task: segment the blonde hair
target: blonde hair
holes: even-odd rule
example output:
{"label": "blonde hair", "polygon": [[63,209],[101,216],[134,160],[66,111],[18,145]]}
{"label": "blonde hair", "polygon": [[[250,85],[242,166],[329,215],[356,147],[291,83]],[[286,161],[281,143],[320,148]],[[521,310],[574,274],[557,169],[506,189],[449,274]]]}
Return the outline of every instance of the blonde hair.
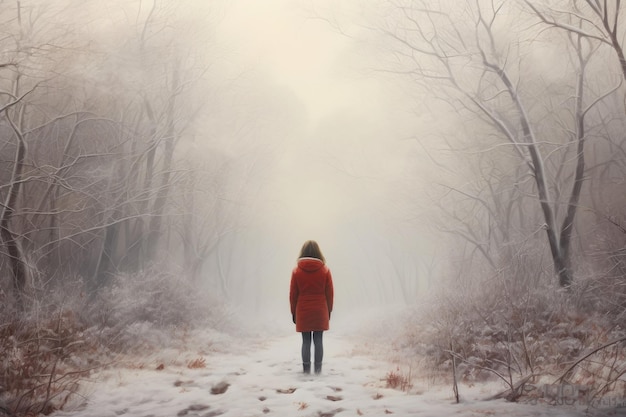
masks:
{"label": "blonde hair", "polygon": [[325,264],[325,259],[321,251],[317,242],[313,240],[307,240],[303,245],[300,252],[299,258],[307,257],[312,258],[320,259]]}

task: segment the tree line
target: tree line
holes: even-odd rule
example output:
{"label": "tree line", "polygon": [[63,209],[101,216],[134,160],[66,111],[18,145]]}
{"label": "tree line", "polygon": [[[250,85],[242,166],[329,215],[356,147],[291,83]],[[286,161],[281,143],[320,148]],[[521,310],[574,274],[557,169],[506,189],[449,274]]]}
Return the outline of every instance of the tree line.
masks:
{"label": "tree line", "polygon": [[[0,43],[0,205],[0,267],[4,301],[23,310],[37,294],[43,294],[56,284],[78,281],[87,295],[93,296],[117,274],[135,272],[174,257],[191,280],[198,279],[207,256],[215,250],[222,238],[236,227],[237,217],[227,196],[232,195],[243,175],[235,157],[210,144],[213,139],[226,136],[224,125],[237,123],[236,116],[218,123],[206,114],[216,113],[228,87],[215,80],[221,77],[212,59],[218,59],[213,36],[221,11],[216,1],[210,10],[197,10],[194,21],[190,17],[193,13],[174,2],[113,2],[104,6],[96,2],[42,2],[20,1],[0,2],[0,19],[3,28]],[[231,141],[241,140],[241,132],[230,131]]]}
{"label": "tree line", "polygon": [[[439,2],[392,0],[376,3],[375,22],[369,25],[374,39],[387,58],[379,69],[412,83],[436,122],[452,124],[452,129],[442,128],[437,139],[419,138],[433,146],[455,154],[454,178],[446,182],[435,177],[433,182],[439,190],[431,193],[431,198],[446,216],[440,217],[440,228],[461,242],[463,257],[489,275],[505,274],[519,281],[526,275],[538,275],[562,288],[569,288],[591,273],[590,268],[614,266],[623,262],[614,256],[623,246],[623,212],[624,144],[623,129],[626,113],[624,105],[626,69],[623,46],[623,9],[620,1],[511,1],[475,0],[460,2]],[[521,254],[533,252],[537,264],[547,255],[553,272],[515,273],[510,267]],[[613,242],[605,238],[612,229]]]}

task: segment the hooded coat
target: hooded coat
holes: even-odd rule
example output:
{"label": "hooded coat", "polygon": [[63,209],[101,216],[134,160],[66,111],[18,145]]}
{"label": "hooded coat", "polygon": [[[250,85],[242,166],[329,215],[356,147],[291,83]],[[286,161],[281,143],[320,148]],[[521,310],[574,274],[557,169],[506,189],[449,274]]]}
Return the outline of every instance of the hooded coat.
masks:
{"label": "hooded coat", "polygon": [[292,273],[290,288],[290,297],[291,313],[295,316],[296,332],[324,331],[329,329],[329,321],[333,306],[334,291],[331,273],[328,267],[320,259],[304,257],[299,259]]}

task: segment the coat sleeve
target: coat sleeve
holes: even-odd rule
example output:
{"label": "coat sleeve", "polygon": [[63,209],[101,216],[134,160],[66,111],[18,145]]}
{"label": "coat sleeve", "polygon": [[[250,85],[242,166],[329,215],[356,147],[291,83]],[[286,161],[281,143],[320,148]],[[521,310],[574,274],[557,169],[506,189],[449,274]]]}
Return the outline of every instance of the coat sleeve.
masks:
{"label": "coat sleeve", "polygon": [[334,297],[334,292],[332,276],[332,275],[329,269],[328,271],[325,288],[326,301],[327,303],[329,313],[331,313],[333,309]]}
{"label": "coat sleeve", "polygon": [[299,293],[299,289],[295,278],[295,274],[292,272],[289,295],[291,312],[292,315],[295,315],[296,311],[296,307],[298,299]]}

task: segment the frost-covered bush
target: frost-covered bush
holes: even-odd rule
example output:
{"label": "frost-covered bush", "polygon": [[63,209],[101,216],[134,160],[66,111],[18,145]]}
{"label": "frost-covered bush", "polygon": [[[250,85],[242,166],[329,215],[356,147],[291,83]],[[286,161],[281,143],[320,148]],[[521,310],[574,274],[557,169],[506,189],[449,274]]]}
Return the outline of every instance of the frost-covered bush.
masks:
{"label": "frost-covered bush", "polygon": [[169,342],[167,332],[192,328],[202,325],[216,329],[224,327],[224,322],[228,320],[227,313],[221,301],[217,301],[211,295],[201,291],[184,277],[165,271],[155,269],[133,274],[121,274],[115,277],[110,287],[101,290],[97,295],[94,302],[90,304],[88,311],[89,321],[97,325],[97,329],[91,329],[112,348],[116,350],[147,345],[162,346]]}
{"label": "frost-covered bush", "polygon": [[[551,383],[563,376],[562,382],[588,386],[591,392],[604,393],[609,386],[614,390],[616,385],[610,383],[626,372],[623,368],[624,359],[618,344],[610,349],[602,349],[564,375],[568,368],[587,353],[610,341],[626,337],[623,328],[615,325],[606,312],[593,309],[585,299],[589,294],[580,293],[578,288],[563,290],[546,284],[527,287],[503,276],[479,286],[442,290],[428,310],[427,319],[416,331],[406,333],[420,342],[414,345],[428,355],[431,367],[447,378],[451,376],[454,356],[456,374],[462,382],[471,383],[488,380],[500,380],[513,390],[527,383]],[[509,397],[517,400],[522,393],[521,389]]]}
{"label": "frost-covered bush", "polygon": [[222,305],[208,295],[201,292],[194,286],[188,283],[186,278],[167,272],[155,270],[151,270],[133,274],[121,274],[114,278],[112,285],[99,293],[96,304],[91,308],[108,326],[129,325],[136,322],[146,322],[160,327],[197,325],[201,323],[206,323],[220,315],[223,310]]}
{"label": "frost-covered bush", "polygon": [[0,405],[13,416],[48,414],[62,407],[69,398],[77,392],[79,380],[89,374],[90,367],[78,367],[75,358],[85,356],[94,351],[94,346],[84,335],[84,324],[73,311],[66,309],[55,309],[48,308],[45,315],[33,314],[33,311],[18,313],[3,306],[0,310],[0,392]]}
{"label": "frost-covered bush", "polygon": [[224,330],[232,319],[222,304],[192,285],[184,277],[157,269],[135,274],[121,274],[113,280],[110,286],[103,288],[91,296],[85,292],[82,279],[66,277],[57,283],[49,282],[45,285],[37,281],[29,290],[24,308],[18,311],[13,303],[0,302],[0,415],[6,412],[16,416],[47,414],[59,409],[78,391],[78,383],[93,371],[115,363],[123,357],[120,353],[145,353],[178,344],[190,343],[191,330],[199,326],[215,329],[214,333],[206,332],[194,343],[208,346],[213,342],[207,338]]}

